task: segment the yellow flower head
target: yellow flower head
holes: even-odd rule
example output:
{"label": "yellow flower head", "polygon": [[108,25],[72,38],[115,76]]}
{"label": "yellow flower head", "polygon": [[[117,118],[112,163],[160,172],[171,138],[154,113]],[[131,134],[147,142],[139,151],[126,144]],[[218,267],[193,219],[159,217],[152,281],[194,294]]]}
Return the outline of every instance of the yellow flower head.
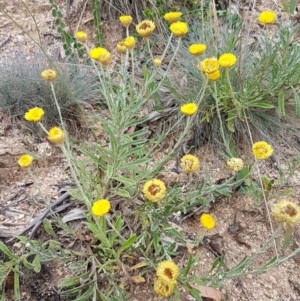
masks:
{"label": "yellow flower head", "polygon": [[109,212],[111,205],[110,207],[110,202],[106,199],[102,199],[95,201],[92,206],[91,210],[93,215],[100,217],[103,216]]}
{"label": "yellow flower head", "polygon": [[21,156],[18,161],[19,166],[23,168],[29,167],[32,163],[33,159],[33,157],[27,154],[25,154]]}
{"label": "yellow flower head", "polygon": [[207,58],[202,61],[198,63],[197,68],[201,71],[205,73],[212,73],[216,72],[219,68],[219,63],[217,59],[213,57],[211,58]]}
{"label": "yellow flower head", "polygon": [[145,198],[152,202],[156,202],[160,201],[164,199],[166,195],[166,187],[163,181],[162,181],[158,179],[153,179],[148,181],[144,184],[143,191]]}
{"label": "yellow flower head", "polygon": [[243,169],[244,165],[244,164],[243,160],[239,158],[234,158],[235,157],[231,158],[231,159],[227,161],[227,165],[229,169],[235,172],[237,172]]}
{"label": "yellow flower head", "polygon": [[260,13],[258,18],[259,22],[265,25],[271,24],[275,22],[276,18],[276,14],[272,11],[262,11],[264,12]]}
{"label": "yellow flower head", "polygon": [[169,283],[165,282],[158,278],[156,278],[154,282],[154,290],[156,294],[163,297],[167,297],[173,294],[175,286],[175,283]]}
{"label": "yellow flower head", "polygon": [[155,26],[154,22],[153,22],[149,20],[145,20],[143,21],[137,25],[136,26],[136,30],[139,35],[146,38],[150,36],[153,32],[155,30]]}
{"label": "yellow flower head", "polygon": [[206,46],[205,44],[192,44],[191,46],[190,44],[189,51],[190,53],[195,56],[199,56],[205,52],[207,47]]}
{"label": "yellow flower head", "polygon": [[164,16],[164,19],[170,24],[171,24],[178,21],[182,15],[182,13],[180,12],[168,12],[170,13],[166,13]]}
{"label": "yellow flower head", "polygon": [[54,127],[49,130],[48,137],[47,137],[49,141],[55,144],[59,144],[63,143],[65,139],[65,135],[63,130],[60,128],[58,127]]}
{"label": "yellow flower head", "polygon": [[254,143],[252,147],[252,151],[254,155],[257,159],[261,159],[261,160],[269,158],[273,153],[273,148],[267,142],[263,141],[259,141],[259,142]]}
{"label": "yellow flower head", "polygon": [[237,61],[236,56],[231,53],[225,53],[221,55],[218,61],[219,61],[219,65],[224,68],[229,68],[235,65],[236,61]]}
{"label": "yellow flower head", "polygon": [[87,40],[88,36],[86,32],[82,31],[78,31],[76,34],[76,36],[77,40],[83,43],[85,43]]}
{"label": "yellow flower head", "polygon": [[133,36],[128,36],[130,37],[125,38],[123,42],[124,42],[124,46],[129,50],[134,48],[135,46],[135,40]]}
{"label": "yellow flower head", "polygon": [[181,106],[181,113],[187,116],[191,116],[196,113],[197,109],[197,105],[194,103],[188,103]]}
{"label": "yellow flower head", "polygon": [[35,122],[39,122],[42,118],[44,115],[44,110],[38,107],[34,107],[26,112],[24,118],[28,121]]}
{"label": "yellow flower head", "polygon": [[209,73],[204,73],[207,78],[211,81],[216,81],[220,78],[221,72],[220,74],[220,70],[216,70],[215,72]]}
{"label": "yellow flower head", "polygon": [[156,58],[155,57],[154,62],[155,67],[160,67],[162,63],[162,60],[160,58]]}
{"label": "yellow flower head", "polygon": [[104,66],[106,66],[109,64],[111,57],[111,56],[110,52],[106,50],[107,49],[101,47],[97,47],[90,50],[89,54],[91,58],[99,62]]}
{"label": "yellow flower head", "polygon": [[47,70],[42,71],[41,76],[44,80],[49,81],[53,81],[56,77],[56,72],[54,70],[50,69],[45,69]]}
{"label": "yellow flower head", "polygon": [[118,53],[126,53],[127,49],[125,46],[124,41],[120,41],[122,42],[118,42],[116,48],[116,49]]}
{"label": "yellow flower head", "polygon": [[188,32],[188,27],[186,23],[184,22],[175,22],[170,25],[170,29],[171,31],[176,37],[181,38],[187,34]]}
{"label": "yellow flower head", "polygon": [[128,27],[132,22],[132,17],[129,15],[123,15],[119,17],[119,19],[123,26]]}
{"label": "yellow flower head", "polygon": [[206,228],[204,229],[210,230],[214,228],[216,223],[215,219],[211,216],[213,215],[207,214],[202,214],[200,218],[200,222],[203,228]]}
{"label": "yellow flower head", "polygon": [[180,161],[180,164],[185,173],[193,173],[199,169],[200,167],[200,162],[198,158],[192,155],[188,154],[188,155],[183,156]]}
{"label": "yellow flower head", "polygon": [[278,203],[272,208],[272,214],[276,222],[280,224],[285,228],[290,227],[294,227],[298,224],[300,223],[300,207],[298,206],[293,202],[287,200],[283,200]]}
{"label": "yellow flower head", "polygon": [[164,262],[160,262],[157,267],[156,272],[157,277],[162,281],[166,283],[175,283],[179,275],[179,267],[172,261],[162,261]]}

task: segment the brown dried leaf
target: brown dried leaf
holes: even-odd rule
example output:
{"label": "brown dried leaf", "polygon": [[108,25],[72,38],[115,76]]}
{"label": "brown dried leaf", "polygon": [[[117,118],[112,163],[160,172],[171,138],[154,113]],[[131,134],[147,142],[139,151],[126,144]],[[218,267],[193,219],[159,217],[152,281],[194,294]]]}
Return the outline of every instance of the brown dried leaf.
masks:
{"label": "brown dried leaf", "polygon": [[141,276],[133,276],[130,278],[134,281],[133,282],[137,283],[141,283],[145,282],[145,278]]}
{"label": "brown dried leaf", "polygon": [[225,296],[218,290],[214,288],[210,287],[203,286],[199,285],[195,285],[191,283],[188,283],[188,285],[197,290],[200,292],[202,297],[204,297],[212,299],[216,301],[220,301],[225,300]]}
{"label": "brown dried leaf", "polygon": [[148,265],[149,264],[145,261],[141,262],[140,262],[129,268],[128,271],[132,271],[132,270],[140,268]]}

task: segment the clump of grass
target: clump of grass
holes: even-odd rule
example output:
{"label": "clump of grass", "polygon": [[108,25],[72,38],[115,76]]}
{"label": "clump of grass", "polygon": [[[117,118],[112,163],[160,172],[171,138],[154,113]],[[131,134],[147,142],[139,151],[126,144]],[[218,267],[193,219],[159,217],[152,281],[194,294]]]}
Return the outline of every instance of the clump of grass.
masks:
{"label": "clump of grass", "polygon": [[[31,59],[27,59],[24,53],[21,50],[17,55],[10,60],[3,60],[0,64],[0,74],[1,78],[0,87],[0,109],[8,114],[12,118],[19,118],[24,115],[24,111],[36,106],[41,107],[46,112],[44,120],[46,126],[59,123],[59,117],[50,87],[41,77],[41,70],[47,69],[48,66],[47,61],[42,54],[35,54]],[[57,93],[57,97],[64,120],[70,122],[76,120],[81,113],[79,112],[80,105],[87,104],[97,98],[97,79],[94,74],[88,66],[80,65],[75,62],[67,62],[63,63],[55,60],[53,60],[61,75],[55,82],[55,88]]]}

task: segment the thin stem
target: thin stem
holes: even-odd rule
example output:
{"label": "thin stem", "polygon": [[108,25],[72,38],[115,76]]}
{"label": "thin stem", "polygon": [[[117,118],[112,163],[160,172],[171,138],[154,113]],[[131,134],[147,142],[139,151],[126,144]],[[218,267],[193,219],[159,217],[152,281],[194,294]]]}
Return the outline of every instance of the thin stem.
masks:
{"label": "thin stem", "polygon": [[162,62],[164,58],[171,43],[173,35],[173,34],[172,32],[168,40],[167,44],[163,53],[161,57]]}
{"label": "thin stem", "polygon": [[225,136],[224,127],[223,129],[223,124],[222,120],[219,106],[218,102],[219,102],[217,94],[217,84],[218,83],[214,82],[214,96],[216,105],[217,115],[219,120],[220,126],[220,128],[221,134],[226,151],[228,155],[231,155],[231,152]]}
{"label": "thin stem", "polygon": [[[270,212],[268,206],[267,199],[264,188],[262,180],[262,178],[258,164],[258,161],[256,157],[254,155],[255,163],[258,175],[261,188],[263,196],[264,202],[265,207],[269,223],[272,235],[274,232],[273,226],[272,224]],[[251,144],[252,145],[254,144],[253,139],[248,121],[245,111],[246,110],[243,110],[244,116],[246,123],[247,129],[248,131]],[[276,257],[278,258],[278,252],[275,240],[274,243],[274,245]]]}

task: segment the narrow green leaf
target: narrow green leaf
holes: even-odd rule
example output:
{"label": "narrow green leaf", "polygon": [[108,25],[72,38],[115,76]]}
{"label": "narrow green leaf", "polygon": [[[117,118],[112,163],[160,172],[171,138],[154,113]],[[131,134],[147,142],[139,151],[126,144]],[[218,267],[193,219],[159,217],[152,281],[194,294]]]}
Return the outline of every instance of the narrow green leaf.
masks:
{"label": "narrow green leaf", "polygon": [[289,13],[289,3],[288,5],[287,1],[283,0],[280,0],[281,4],[282,4],[284,9],[286,13]]}
{"label": "narrow green leaf", "polygon": [[117,253],[120,257],[120,255],[123,251],[127,249],[135,242],[137,237],[135,233],[134,235],[133,235],[126,240],[122,245],[120,249],[119,249]]}
{"label": "narrow green leaf", "polygon": [[36,254],[36,255],[32,263],[34,267],[34,271],[37,273],[39,273],[41,270],[41,266],[39,254]]}
{"label": "narrow green leaf", "polygon": [[274,257],[270,260],[265,264],[264,264],[262,268],[267,268],[273,265],[274,261],[275,263],[277,259],[277,257]]}
{"label": "narrow green leaf", "polygon": [[123,197],[130,198],[131,196],[131,195],[128,191],[124,189],[119,188],[117,189],[116,190],[116,194]]}
{"label": "narrow green leaf", "polygon": [[47,219],[44,219],[43,222],[43,226],[45,230],[47,233],[48,234],[54,237],[56,236],[56,234],[53,229],[52,226],[51,222]]}
{"label": "narrow green leaf", "polygon": [[10,251],[8,247],[2,242],[0,240],[0,250],[11,259],[17,260],[18,258],[19,260],[19,257]]}
{"label": "narrow green leaf", "polygon": [[20,291],[19,274],[19,266],[17,266],[19,265],[15,266],[14,273],[14,295],[18,301],[19,300],[21,299]]}
{"label": "narrow green leaf", "polygon": [[285,102],[284,95],[283,91],[280,91],[278,97],[278,113],[280,117],[285,117]]}
{"label": "narrow green leaf", "polygon": [[295,0],[290,0],[289,7],[289,13],[292,14],[295,10],[297,3],[297,1]]}
{"label": "narrow green leaf", "polygon": [[295,104],[295,114],[297,118],[300,118],[300,103],[299,96],[297,92],[294,88],[295,87],[291,87],[293,91]]}
{"label": "narrow green leaf", "polygon": [[136,185],[136,182],[133,180],[132,179],[120,176],[115,177],[111,178],[113,179],[120,182],[125,184],[129,186],[133,186]]}

